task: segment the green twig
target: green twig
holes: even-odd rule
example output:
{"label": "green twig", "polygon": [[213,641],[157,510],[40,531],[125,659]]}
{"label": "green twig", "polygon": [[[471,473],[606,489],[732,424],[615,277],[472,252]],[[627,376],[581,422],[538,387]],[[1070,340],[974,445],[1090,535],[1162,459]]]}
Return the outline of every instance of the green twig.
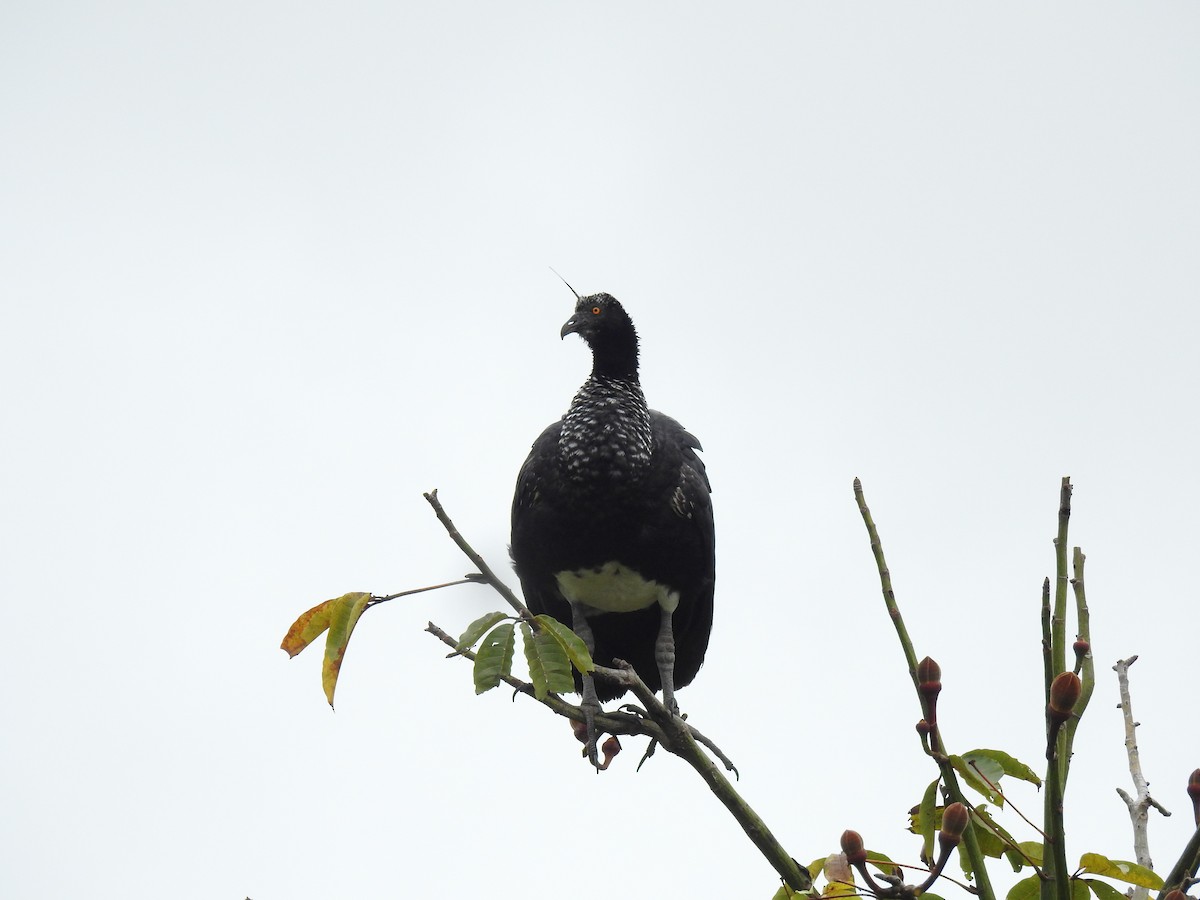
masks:
{"label": "green twig", "polygon": [[1073,549],[1073,576],[1070,581],[1075,596],[1078,635],[1077,639],[1088,643],[1089,648],[1080,661],[1081,694],[1075,705],[1073,715],[1062,727],[1060,748],[1063,759],[1060,763],[1062,784],[1064,793],[1069,774],[1069,763],[1073,750],[1073,742],[1079,722],[1089,703],[1095,687],[1094,662],[1090,646],[1090,614],[1086,600],[1084,576],[1085,556],[1079,547]]}
{"label": "green twig", "polygon": [[1158,896],[1157,900],[1163,900],[1172,889],[1178,888],[1182,889],[1182,884],[1185,878],[1193,878],[1200,869],[1200,826],[1198,826],[1189,841],[1179,859],[1165,879],[1163,888]]}
{"label": "green twig", "polygon": [[1061,482],[1057,532],[1054,542],[1056,562],[1056,577],[1053,610],[1049,609],[1048,579],[1044,585],[1042,615],[1044,654],[1046,661],[1046,700],[1047,766],[1043,829],[1045,836],[1045,856],[1050,858],[1044,873],[1049,877],[1041,883],[1040,900],[1071,900],[1070,872],[1067,868],[1063,811],[1063,789],[1069,754],[1065,752],[1064,727],[1056,728],[1051,718],[1049,705],[1050,687],[1055,677],[1066,669],[1066,609],[1068,580],[1067,559],[1067,546],[1072,490],[1069,477],[1064,477]]}
{"label": "green twig", "polygon": [[[924,715],[924,704],[920,695],[916,653],[896,601],[880,538],[866,501],[860,479],[855,478],[853,484],[855,498],[869,535],[870,545],[876,562],[885,604],[906,658],[910,676],[917,691],[918,699]],[[986,866],[986,862],[973,827],[963,833],[963,845],[975,877],[977,892],[982,900],[996,900]],[[971,806],[964,797],[951,761],[944,751],[945,744],[940,735],[940,727],[935,723],[930,723],[933,727],[932,744],[939,752],[930,754],[938,764],[949,802],[960,802],[970,810]]]}
{"label": "green twig", "polygon": [[1052,625],[1052,649],[1055,676],[1066,669],[1066,617],[1067,591],[1069,579],[1067,561],[1067,540],[1071,503],[1072,488],[1069,476],[1062,478],[1060,493],[1060,503],[1058,517],[1058,531],[1054,542],[1056,557],[1056,578]]}
{"label": "green twig", "polygon": [[913,645],[897,605],[889,571],[887,566],[879,536],[866,502],[860,479],[855,478],[853,483],[854,495],[869,535],[871,549],[875,559],[881,584],[885,605],[900,642],[914,687],[919,685],[917,670],[918,663]]}
{"label": "green twig", "polygon": [[1048,737],[1050,728],[1050,722],[1048,715],[1051,685],[1055,676],[1052,654],[1052,639],[1050,598],[1050,582],[1048,577],[1043,581],[1041,611],[1042,640],[1044,669],[1044,698],[1047,710],[1047,717],[1046,724]]}

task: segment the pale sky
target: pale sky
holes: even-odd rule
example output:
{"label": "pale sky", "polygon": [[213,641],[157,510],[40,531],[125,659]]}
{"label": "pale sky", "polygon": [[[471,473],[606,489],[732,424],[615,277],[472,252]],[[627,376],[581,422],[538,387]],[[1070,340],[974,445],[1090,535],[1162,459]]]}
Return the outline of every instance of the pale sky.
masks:
{"label": "pale sky", "polygon": [[[1085,548],[1098,684],[1078,737],[1068,799],[1068,853],[1133,857],[1128,818],[1113,788],[1129,786],[1112,662],[1129,654],[1145,775],[1173,818],[1151,820],[1151,851],[1165,871],[1193,830],[1184,785],[1200,759],[1195,632],[1200,195],[1200,7],[1189,3],[958,4],[26,3],[0,7],[0,372],[5,390],[1,590],[8,614],[6,735],[0,746],[0,894],[11,897],[328,899],[438,896],[770,898],[778,879],[692,771],[663,753],[635,775],[644,743],[631,740],[611,771],[592,775],[565,723],[505,691],[475,697],[469,668],[421,630],[429,619],[453,633],[501,602],[479,586],[421,595],[370,612],[353,636],[333,713],[320,692],[319,649],[289,661],[277,645],[295,615],[352,589],[386,593],[452,579],[469,570],[420,497],[434,487],[470,541],[503,571],[514,477],[535,435],[564,411],[590,364],[584,344],[557,336],[574,303],[551,266],[582,292],[609,291],[625,303],[642,335],[643,383],[651,405],[678,418],[704,442],[719,535],[716,621],[707,664],[679,702],[740,766],[742,793],[802,863],[834,851],[846,827],[895,859],[917,860],[905,817],[935,773],[911,728],[919,716],[850,487],[862,477],[915,645],[943,665],[942,728],[952,750],[998,746],[1041,770],[1040,584],[1052,569],[1059,478],[1076,483],[1071,542]],[[1041,796],[1019,785],[1012,797],[1033,818]],[[1023,840],[1036,836],[1008,813],[1001,820]]]}

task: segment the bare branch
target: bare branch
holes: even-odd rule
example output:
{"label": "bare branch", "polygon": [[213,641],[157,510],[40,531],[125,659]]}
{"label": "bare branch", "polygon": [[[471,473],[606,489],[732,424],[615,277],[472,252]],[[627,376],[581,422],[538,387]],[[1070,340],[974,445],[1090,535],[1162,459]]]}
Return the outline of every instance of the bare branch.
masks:
{"label": "bare branch", "polygon": [[478,569],[484,581],[496,590],[511,607],[517,612],[521,619],[527,622],[536,630],[540,628],[533,615],[523,603],[501,579],[495,574],[484,560],[463,537],[448,515],[437,497],[437,489],[422,495],[433,509],[439,520],[453,541]]}
{"label": "bare branch", "polygon": [[[1148,812],[1152,806],[1165,816],[1172,814],[1150,796],[1148,785],[1142,771],[1136,737],[1136,729],[1139,724],[1134,719],[1129,688],[1128,670],[1138,658],[1136,654],[1127,659],[1118,661],[1112,668],[1117,672],[1121,707],[1125,729],[1125,744],[1131,777],[1136,791],[1135,798],[1118,787],[1118,793],[1127,806],[1134,834],[1135,862],[1148,868],[1153,868],[1148,841]],[[1150,891],[1144,887],[1134,887],[1130,900],[1147,900]]]}

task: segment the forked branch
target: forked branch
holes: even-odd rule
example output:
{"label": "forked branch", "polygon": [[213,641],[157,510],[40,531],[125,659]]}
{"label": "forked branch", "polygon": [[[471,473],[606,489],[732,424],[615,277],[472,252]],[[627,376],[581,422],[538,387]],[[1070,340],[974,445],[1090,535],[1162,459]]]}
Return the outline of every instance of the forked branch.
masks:
{"label": "forked branch", "polygon": [[[683,719],[667,710],[628,663],[616,668],[595,667],[595,675],[622,683],[637,699],[646,715],[618,712],[601,714],[595,718],[596,725],[603,733],[647,736],[668,752],[682,759],[697,772],[788,886],[794,891],[807,891],[811,886],[811,877],[782,847],[763,821],[737,792],[730,781],[700,746],[708,747],[730,771],[736,771],[726,756],[710,741]],[[479,570],[479,575],[466,576],[471,580],[486,582],[503,597],[524,621],[538,627],[531,612],[500,579],[460,533],[438,499],[436,490],[424,495],[453,541]],[[583,709],[549,693],[540,703],[558,715],[580,723],[584,721]],[[458,650],[455,639],[431,622],[425,629],[467,659],[474,660],[476,655],[468,650]],[[537,700],[533,686],[510,675],[501,678],[518,692]]]}

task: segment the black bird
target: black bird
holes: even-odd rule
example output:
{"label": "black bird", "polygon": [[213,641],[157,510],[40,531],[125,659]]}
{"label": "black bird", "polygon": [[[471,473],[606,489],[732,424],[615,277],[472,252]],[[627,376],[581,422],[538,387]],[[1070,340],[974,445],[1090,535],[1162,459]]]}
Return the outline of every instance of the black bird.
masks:
{"label": "black bird", "polygon": [[[678,713],[674,690],[692,682],[704,659],[712,624],[715,568],[715,534],[709,484],[698,441],[674,419],[648,407],[638,379],[638,336],[624,307],[611,295],[601,293],[579,298],[575,311],[559,335],[579,334],[593,350],[593,368],[564,417],[542,431],[520,472],[512,507],[512,558],[529,608],[569,624],[587,644],[597,665],[611,666],[614,658],[627,660],[650,689],[662,692],[666,707]],[[575,674],[587,723],[589,760],[596,765],[596,735],[593,720],[602,702],[621,696],[626,690],[611,681]]]}

